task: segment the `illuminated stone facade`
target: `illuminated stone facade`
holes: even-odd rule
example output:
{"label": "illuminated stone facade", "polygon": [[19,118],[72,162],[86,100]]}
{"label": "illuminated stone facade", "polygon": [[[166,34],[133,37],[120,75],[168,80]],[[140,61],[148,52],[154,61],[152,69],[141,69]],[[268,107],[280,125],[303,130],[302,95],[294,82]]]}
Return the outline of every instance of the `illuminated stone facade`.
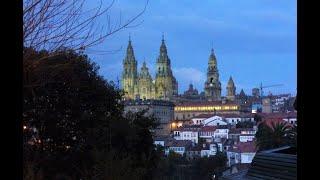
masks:
{"label": "illuminated stone facade", "polygon": [[178,95],[178,84],[172,72],[171,67],[171,61],[167,54],[167,50],[163,37],[160,49],[160,53],[156,63],[156,76],[154,81],[149,73],[149,72],[145,62],[143,63],[139,76],[137,70],[137,62],[135,58],[133,49],[130,38],[128,44],[126,56],[123,62],[122,87],[125,93],[125,99],[156,99],[171,100],[174,96]]}
{"label": "illuminated stone facade", "polygon": [[192,118],[201,114],[213,114],[217,113],[222,114],[240,114],[241,109],[239,105],[237,103],[231,102],[223,104],[221,101],[217,101],[213,102],[193,102],[178,104],[176,104],[174,110],[175,116],[175,120],[189,120]]}
{"label": "illuminated stone facade", "polygon": [[209,59],[207,73],[207,79],[205,83],[205,89],[204,87],[205,92],[205,96],[207,100],[212,101],[217,101],[221,100],[221,83],[219,80],[219,74],[218,70],[216,57],[214,53],[214,51],[212,48],[211,53]]}

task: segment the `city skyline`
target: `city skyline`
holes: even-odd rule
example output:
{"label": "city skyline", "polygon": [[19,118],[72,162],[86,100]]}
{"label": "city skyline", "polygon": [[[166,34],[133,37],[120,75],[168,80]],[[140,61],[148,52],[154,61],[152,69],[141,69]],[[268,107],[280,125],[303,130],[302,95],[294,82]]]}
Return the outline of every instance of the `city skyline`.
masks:
{"label": "city skyline", "polygon": [[[204,88],[207,66],[211,48],[215,49],[222,88],[222,95],[226,94],[226,85],[231,75],[236,85],[237,94],[243,88],[246,94],[251,94],[251,89],[259,86],[261,82],[265,85],[284,84],[284,86],[266,89],[265,93],[271,92],[275,94],[286,93],[296,94],[296,2],[275,2],[267,1],[251,2],[245,1],[237,2],[225,1],[227,2],[207,1],[200,4],[190,1],[184,1],[185,7],[177,6],[177,2],[170,2],[172,6],[166,6],[169,2],[149,2],[146,11],[139,20],[144,20],[137,27],[123,30],[103,43],[96,49],[114,50],[121,48],[120,50],[110,54],[101,55],[89,52],[89,57],[101,67],[100,72],[106,79],[116,81],[117,77],[121,80],[122,65],[130,33],[139,70],[145,60],[152,76],[155,77],[155,64],[159,51],[162,35],[164,34],[169,56],[171,60],[173,73],[178,81],[180,94],[187,90],[190,83],[201,92]],[[121,6],[122,11],[129,17],[134,15],[143,8],[145,1],[138,1],[134,4],[129,1],[119,1],[114,4],[114,14]],[[174,9],[171,7],[180,7]]]}

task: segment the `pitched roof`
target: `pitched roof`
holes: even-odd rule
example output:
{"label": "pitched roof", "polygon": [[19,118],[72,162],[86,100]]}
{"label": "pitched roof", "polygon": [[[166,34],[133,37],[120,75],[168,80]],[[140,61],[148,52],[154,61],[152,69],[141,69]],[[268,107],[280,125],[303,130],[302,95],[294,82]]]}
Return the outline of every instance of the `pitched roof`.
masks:
{"label": "pitched roof", "polygon": [[256,154],[247,173],[245,177],[248,179],[285,179],[292,180],[297,179],[297,155],[280,153],[276,152],[261,152]]}
{"label": "pitched roof", "polygon": [[243,153],[253,153],[257,151],[257,149],[254,143],[254,141],[250,141],[246,142],[239,142],[231,147],[229,151]]}
{"label": "pitched roof", "polygon": [[188,147],[192,146],[192,141],[190,140],[170,140],[172,141],[168,141],[165,145],[165,146],[170,147],[184,147],[188,148]]}
{"label": "pitched roof", "polygon": [[192,119],[199,118],[209,118],[215,115],[211,114],[200,114],[198,115],[193,117]]}
{"label": "pitched roof", "polygon": [[201,127],[200,131],[203,132],[214,131],[218,128],[215,126],[204,126],[202,127]]}
{"label": "pitched roof", "polygon": [[185,125],[183,126],[179,127],[174,131],[199,131],[202,126],[203,125]]}

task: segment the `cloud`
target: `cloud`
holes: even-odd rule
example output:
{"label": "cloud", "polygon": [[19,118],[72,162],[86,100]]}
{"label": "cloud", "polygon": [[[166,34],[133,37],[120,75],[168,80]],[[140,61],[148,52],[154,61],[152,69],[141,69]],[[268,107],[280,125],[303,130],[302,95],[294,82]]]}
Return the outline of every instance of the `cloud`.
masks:
{"label": "cloud", "polygon": [[204,83],[206,79],[206,75],[205,72],[203,72],[195,68],[185,67],[181,67],[183,68],[173,68],[173,73],[177,80],[179,85],[179,92],[181,93],[187,90],[189,84],[192,83],[196,89],[197,88],[200,91],[204,90],[203,89]]}

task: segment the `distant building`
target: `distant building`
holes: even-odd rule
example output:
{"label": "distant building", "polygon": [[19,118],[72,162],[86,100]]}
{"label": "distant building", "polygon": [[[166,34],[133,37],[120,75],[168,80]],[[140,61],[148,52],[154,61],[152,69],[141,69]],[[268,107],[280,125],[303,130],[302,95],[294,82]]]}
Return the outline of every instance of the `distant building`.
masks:
{"label": "distant building", "polygon": [[173,132],[173,137],[177,140],[189,140],[194,143],[197,144],[199,139],[198,133],[200,130],[201,126],[195,125],[191,125],[193,126],[186,126],[178,128]]}
{"label": "distant building", "polygon": [[170,151],[172,151],[176,153],[181,155],[182,157],[185,153],[186,154],[187,151],[193,147],[192,145],[192,141],[188,140],[172,140],[174,141],[170,141],[166,144],[165,145],[165,155],[169,155]]}
{"label": "distant building", "polygon": [[253,88],[252,91],[252,96],[258,98],[256,97],[260,97],[260,92],[259,88]]}
{"label": "distant building", "polygon": [[206,157],[215,156],[218,150],[218,148],[217,144],[213,143],[209,144],[203,144],[202,147],[201,151],[200,154],[201,152],[201,157]]}
{"label": "distant building", "polygon": [[197,89],[192,87],[194,86],[191,84],[190,83],[189,88],[187,91],[185,91],[183,95],[185,96],[183,97],[192,97],[190,98],[194,97],[197,97],[199,94]]}
{"label": "distant building", "polygon": [[124,57],[123,64],[122,83],[122,87],[125,92],[125,99],[158,99],[171,100],[173,97],[178,95],[178,84],[172,72],[171,67],[171,61],[168,55],[166,46],[163,37],[162,39],[159,55],[157,59],[156,66],[156,76],[154,81],[149,73],[149,72],[145,62],[143,62],[140,73],[138,73],[137,66],[137,62],[135,58],[133,47],[130,38],[128,45],[125,58]]}
{"label": "distant building", "polygon": [[239,105],[235,102],[226,102],[224,103],[220,101],[212,101],[210,102],[206,101],[202,101],[204,102],[189,102],[175,103],[174,114],[174,119],[177,120],[191,120],[192,118],[197,116],[201,114],[210,114],[214,115],[216,113],[225,114],[236,113],[240,114],[241,110]]}
{"label": "distant building", "polygon": [[213,138],[215,139],[219,138],[223,138],[228,139],[229,127],[227,126],[218,126],[214,133],[214,134]]}
{"label": "distant building", "polygon": [[255,145],[253,141],[250,141],[246,142],[240,142],[233,145],[227,152],[227,157],[228,161],[227,163],[229,167],[233,165],[234,164],[242,164],[251,163],[255,155],[257,150]]}
{"label": "distant building", "polygon": [[217,127],[213,126],[205,126],[201,127],[201,128],[199,132],[199,138],[205,139],[206,143],[211,143],[213,142],[214,132],[216,131]]}
{"label": "distant building", "polygon": [[205,95],[208,100],[212,101],[216,101],[221,100],[221,83],[219,80],[219,74],[217,64],[217,60],[213,50],[212,48],[211,53],[209,59],[207,73],[207,79],[205,83]]}
{"label": "distant building", "polygon": [[200,146],[194,146],[190,148],[186,151],[186,158],[190,160],[197,159],[201,157],[201,153],[202,147]]}
{"label": "distant building", "polygon": [[226,90],[227,88],[227,97],[226,95],[227,100],[231,101],[235,101],[236,89],[235,85],[233,81],[232,77],[230,77],[228,82],[227,86]]}
{"label": "distant building", "polygon": [[263,99],[262,102],[262,112],[265,113],[272,113],[272,108],[271,99],[268,97],[267,97]]}
{"label": "distant building", "polygon": [[218,116],[213,116],[204,120],[203,121],[203,125],[208,126],[214,126],[227,125],[227,122],[225,120],[224,121],[222,117]]}
{"label": "distant building", "polygon": [[174,105],[173,103],[169,101],[159,100],[129,100],[124,102],[125,107],[124,108],[125,113],[132,112],[138,112],[143,110],[147,110],[147,111],[146,115],[149,116],[153,115],[159,122],[160,124],[156,130],[157,131],[155,131],[157,135],[167,135],[170,133],[171,127],[171,121],[173,120],[174,116]]}

